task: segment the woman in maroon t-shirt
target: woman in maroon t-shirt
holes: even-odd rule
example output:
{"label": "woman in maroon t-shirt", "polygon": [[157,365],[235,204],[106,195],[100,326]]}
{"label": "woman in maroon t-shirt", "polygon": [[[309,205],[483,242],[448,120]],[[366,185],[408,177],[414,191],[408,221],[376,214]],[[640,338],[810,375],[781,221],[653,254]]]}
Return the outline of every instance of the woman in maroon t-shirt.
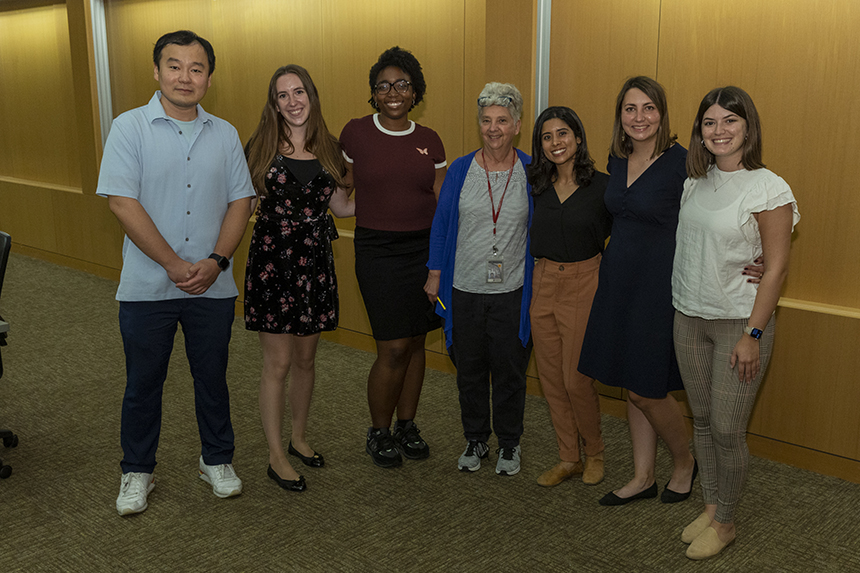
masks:
{"label": "woman in maroon t-shirt", "polygon": [[[421,459],[429,456],[429,448],[420,435],[414,420],[423,383],[425,362],[424,347],[427,332],[441,325],[423,290],[428,274],[429,236],[438,196],[446,171],[445,153],[441,140],[435,132],[409,120],[408,112],[423,99],[426,86],[420,64],[410,52],[395,47],[385,51],[370,70],[371,104],[378,113],[349,121],[339,137],[356,194],[355,265],[357,278],[377,346],[377,358],[369,372],[367,392],[372,424],[368,431],[366,450],[379,467],[396,467],[402,463],[401,454],[410,459]],[[393,434],[389,428],[396,409],[397,417]]]}

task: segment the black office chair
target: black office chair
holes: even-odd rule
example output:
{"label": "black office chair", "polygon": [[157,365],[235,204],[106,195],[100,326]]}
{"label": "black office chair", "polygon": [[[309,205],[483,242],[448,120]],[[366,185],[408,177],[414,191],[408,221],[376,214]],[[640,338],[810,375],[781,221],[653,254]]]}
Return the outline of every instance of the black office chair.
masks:
{"label": "black office chair", "polygon": [[[2,287],[11,247],[11,237],[0,230],[0,292],[2,292]],[[0,429],[0,438],[2,438],[3,445],[8,448],[17,446],[18,442],[18,437],[11,430]],[[12,472],[11,466],[4,465],[2,459],[0,459],[0,479],[8,478]],[[0,347],[7,345],[6,339],[7,332],[0,332]],[[0,378],[2,378],[3,373],[2,356],[0,353]],[[2,316],[0,316],[0,323],[3,322]]]}

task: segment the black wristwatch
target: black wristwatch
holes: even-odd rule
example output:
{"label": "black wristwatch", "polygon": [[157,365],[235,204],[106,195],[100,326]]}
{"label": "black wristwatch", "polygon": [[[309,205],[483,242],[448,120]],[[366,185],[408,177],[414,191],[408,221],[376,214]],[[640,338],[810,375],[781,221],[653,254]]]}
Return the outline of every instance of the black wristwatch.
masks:
{"label": "black wristwatch", "polygon": [[756,340],[760,340],[763,333],[762,330],[748,326],[744,328],[744,332]]}
{"label": "black wristwatch", "polygon": [[219,267],[222,272],[227,270],[230,266],[230,262],[228,258],[224,257],[214,252],[207,257],[216,261]]}

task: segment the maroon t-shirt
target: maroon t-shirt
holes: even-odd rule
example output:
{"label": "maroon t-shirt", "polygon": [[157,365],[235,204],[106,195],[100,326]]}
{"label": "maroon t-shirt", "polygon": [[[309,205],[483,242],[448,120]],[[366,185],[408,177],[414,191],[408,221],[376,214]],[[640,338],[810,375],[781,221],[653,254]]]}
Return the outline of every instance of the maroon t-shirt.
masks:
{"label": "maroon t-shirt", "polygon": [[347,122],[340,136],[340,141],[346,160],[352,164],[355,189],[356,213],[356,226],[385,231],[415,231],[431,228],[436,206],[436,200],[433,190],[436,172],[447,165],[444,148],[440,138],[433,130],[411,122],[408,130],[400,132],[388,131],[379,124],[375,114]]}

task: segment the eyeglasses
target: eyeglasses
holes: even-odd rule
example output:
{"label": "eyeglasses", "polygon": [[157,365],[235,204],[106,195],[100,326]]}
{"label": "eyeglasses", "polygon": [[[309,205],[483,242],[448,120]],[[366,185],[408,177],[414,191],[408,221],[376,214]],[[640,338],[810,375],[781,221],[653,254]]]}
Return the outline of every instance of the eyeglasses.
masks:
{"label": "eyeglasses", "polygon": [[488,107],[494,105],[499,105],[504,107],[508,107],[513,103],[513,98],[509,96],[484,96],[478,98],[477,102],[479,107]]}
{"label": "eyeglasses", "polygon": [[392,87],[399,93],[403,94],[407,93],[412,85],[409,81],[402,79],[393,83],[385,82],[381,82],[374,86],[374,90],[377,94],[382,95],[388,94]]}

